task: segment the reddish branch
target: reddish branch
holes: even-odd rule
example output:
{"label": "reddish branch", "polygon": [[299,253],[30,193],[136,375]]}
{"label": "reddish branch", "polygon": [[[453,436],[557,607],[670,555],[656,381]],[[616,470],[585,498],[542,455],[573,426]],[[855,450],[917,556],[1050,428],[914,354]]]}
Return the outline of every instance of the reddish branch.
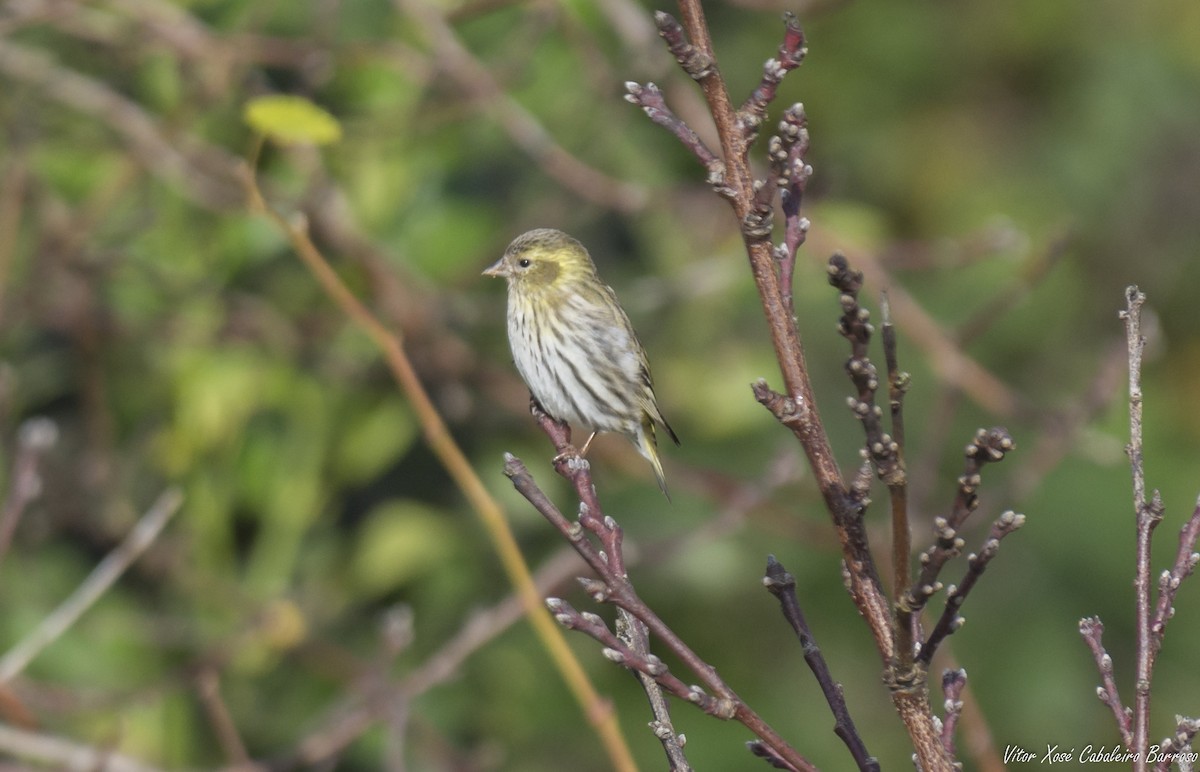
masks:
{"label": "reddish branch", "polygon": [[[1141,332],[1141,310],[1147,298],[1135,285],[1126,289],[1126,308],[1119,313],[1125,325],[1129,383],[1130,440],[1126,450],[1130,460],[1136,527],[1135,604],[1135,670],[1134,701],[1132,710],[1121,703],[1113,674],[1112,660],[1101,644],[1102,623],[1095,617],[1081,620],[1080,631],[1093,654],[1103,682],[1097,690],[1098,697],[1112,710],[1123,740],[1135,754],[1134,770],[1144,772],[1148,769],[1150,702],[1154,664],[1164,639],[1166,623],[1174,614],[1174,599],[1182,582],[1193,573],[1200,560],[1196,547],[1200,532],[1200,501],[1180,532],[1178,549],[1172,567],[1160,574],[1157,600],[1152,599],[1151,541],[1154,530],[1164,517],[1164,505],[1156,489],[1147,500],[1142,443],[1142,409],[1141,367],[1145,340]],[[1175,753],[1188,749],[1200,723],[1193,719],[1178,716],[1176,736],[1162,742],[1163,749]],[[1170,763],[1169,754],[1158,761],[1154,769],[1166,769]]]}
{"label": "reddish branch", "polygon": [[638,651],[614,634],[598,618],[586,617],[555,598],[548,602],[558,621],[589,635],[605,645],[611,659],[636,672],[651,676],[658,685],[714,716],[742,723],[792,770],[815,770],[811,763],[795,750],[721,679],[714,667],[705,662],[640,598],[625,572],[621,529],[614,519],[604,515],[590,474],[590,466],[571,443],[570,427],[551,418],[531,399],[532,414],[555,446],[554,470],[571,482],[580,500],[578,521],[571,522],[541,491],[522,462],[508,453],[504,470],[516,489],[566,538],[599,578],[582,580],[589,595],[598,603],[611,603],[634,617],[696,676],[703,686],[685,686],[649,651]]}

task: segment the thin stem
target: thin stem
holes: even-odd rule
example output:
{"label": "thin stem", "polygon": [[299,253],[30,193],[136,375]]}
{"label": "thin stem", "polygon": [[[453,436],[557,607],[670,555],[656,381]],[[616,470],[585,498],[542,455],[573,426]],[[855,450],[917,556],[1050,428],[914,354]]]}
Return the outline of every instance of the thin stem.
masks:
{"label": "thin stem", "polygon": [[42,485],[39,468],[41,457],[56,443],[58,432],[56,424],[48,418],[32,418],[24,422],[19,430],[17,451],[9,481],[9,490],[0,512],[0,562],[7,553],[20,520],[27,506],[41,493]]}
{"label": "thin stem", "polygon": [[378,348],[397,382],[410,402],[421,426],[426,442],[473,508],[487,532],[507,576],[520,597],[534,631],[600,738],[614,767],[621,770],[636,770],[636,765],[610,703],[600,697],[558,627],[543,606],[541,597],[502,508],[492,496],[453,437],[414,370],[399,336],[384,326],[348,288],[312,241],[302,217],[290,221],[266,202],[259,187],[253,164],[258,155],[257,147],[250,162],[243,171],[251,211],[264,215],[288,238],[297,254],[328,295],[348,318],[365,333]]}
{"label": "thin stem", "polygon": [[960,668],[944,671],[942,679],[942,687],[945,698],[945,713],[943,718],[942,739],[943,746],[951,756],[955,756],[954,734],[964,708],[964,703],[961,698],[967,683],[967,672]]}
{"label": "thin stem", "polygon": [[1129,394],[1130,440],[1126,450],[1130,460],[1136,521],[1135,614],[1135,689],[1133,723],[1132,750],[1139,753],[1133,764],[1136,772],[1144,772],[1148,768],[1146,758],[1149,740],[1151,685],[1155,652],[1151,630],[1151,539],[1154,528],[1162,520],[1163,508],[1158,492],[1154,492],[1152,500],[1147,502],[1143,460],[1142,427],[1143,398],[1141,384],[1141,367],[1145,341],[1141,333],[1141,310],[1146,297],[1135,285],[1126,289],[1126,309],[1120,313],[1125,323],[1129,368]]}
{"label": "thin stem", "polygon": [[902,670],[911,668],[914,654],[914,628],[912,615],[901,611],[898,602],[903,592],[911,583],[911,531],[908,514],[908,477],[905,459],[905,440],[903,414],[903,399],[909,385],[909,375],[898,368],[898,345],[895,327],[892,322],[887,292],[881,295],[881,334],[887,371],[889,407],[897,467],[901,472],[888,483],[891,514],[892,538],[893,597],[897,610],[895,625],[896,639],[897,667]]}
{"label": "thin stem", "polygon": [[122,542],[101,560],[80,586],[51,613],[41,620],[38,626],[0,658],[0,684],[5,684],[25,669],[28,664],[73,625],[117,580],[125,571],[153,542],[181,505],[184,498],[179,490],[171,488],[161,494],[130,531]]}
{"label": "thin stem", "polygon": [[928,667],[937,648],[946,636],[956,631],[963,622],[963,618],[957,613],[974,586],[998,551],[1001,540],[1024,525],[1026,516],[1009,511],[1000,516],[993,525],[990,534],[979,552],[968,556],[968,568],[960,584],[950,588],[943,613],[935,627],[921,647],[916,661],[924,667]]}
{"label": "thin stem", "polygon": [[[600,578],[585,581],[585,588],[595,601],[611,603],[633,615],[713,693],[711,697],[693,686],[685,697],[716,717],[740,722],[763,741],[777,755],[798,770],[815,770],[812,764],[794,749],[723,681],[715,669],[691,649],[640,597],[624,572],[620,528],[612,518],[603,515],[592,484],[589,465],[571,445],[569,427],[550,418],[532,401],[534,416],[554,444],[556,451],[555,470],[573,483],[581,498],[579,522],[571,523],[537,485],[521,460],[507,453],[504,472],[518,491],[553,525],[563,534]],[[591,620],[571,614],[563,602],[555,599],[554,610],[562,622],[581,629],[621,653],[623,665],[640,662],[641,655],[625,648],[614,636],[610,640]],[[643,669],[675,694],[678,688],[677,679],[653,666]],[[589,531],[595,534],[603,546],[603,550],[597,548],[586,538]]]}
{"label": "thin stem", "polygon": [[[692,768],[687,759],[683,749],[683,739],[675,730],[671,719],[669,704],[660,686],[652,675],[639,670],[634,672],[648,699],[654,719],[650,724],[652,731],[663,747],[671,772],[691,772]],[[635,652],[644,657],[650,654],[649,637],[645,625],[627,611],[621,609],[618,614],[617,625],[617,635]]]}
{"label": "thin stem", "polygon": [[1097,696],[1113,713],[1123,743],[1130,748],[1134,747],[1130,712],[1122,702],[1114,676],[1112,658],[1103,647],[1102,638],[1104,627],[1100,619],[1096,617],[1089,617],[1081,620],[1079,624],[1080,632],[1093,655],[1102,678],[1102,685],[1097,688]]}
{"label": "thin stem", "polygon": [[779,600],[782,612],[799,639],[806,662],[816,678],[835,719],[834,731],[846,745],[860,770],[877,772],[880,768],[879,761],[870,755],[849,713],[841,686],[833,678],[807,623],[797,597],[795,579],[773,556],[769,556],[764,581],[766,588]]}

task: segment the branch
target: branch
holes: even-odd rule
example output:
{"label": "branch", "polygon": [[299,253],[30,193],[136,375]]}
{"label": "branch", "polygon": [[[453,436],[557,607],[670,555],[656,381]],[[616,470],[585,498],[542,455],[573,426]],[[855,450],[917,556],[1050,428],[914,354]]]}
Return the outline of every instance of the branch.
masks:
{"label": "branch", "polygon": [[1179,545],[1174,563],[1171,569],[1163,572],[1160,577],[1158,601],[1150,626],[1151,640],[1155,653],[1162,647],[1166,624],[1174,615],[1174,599],[1182,582],[1193,573],[1200,561],[1200,553],[1196,552],[1197,541],[1200,537],[1200,499],[1191,516],[1181,529],[1179,537]]}
{"label": "branch", "polygon": [[1098,698],[1112,711],[1120,733],[1122,742],[1129,748],[1134,748],[1131,721],[1132,711],[1124,706],[1121,700],[1114,676],[1112,658],[1103,647],[1102,638],[1104,627],[1100,619],[1096,617],[1086,617],[1079,622],[1079,630],[1092,653],[1101,675],[1102,684],[1096,691]]}
{"label": "branch", "polygon": [[559,629],[544,609],[539,592],[502,508],[488,490],[455,440],[418,377],[399,337],[384,325],[350,290],[311,240],[303,217],[290,220],[266,203],[260,189],[253,164],[243,167],[243,178],[251,211],[263,215],[287,237],[298,256],[329,296],[353,324],[360,328],[377,347],[417,416],[426,443],[473,508],[491,541],[506,575],[521,599],[533,629],[584,713],[592,724],[615,767],[624,771],[636,768],[610,704],[601,699]]}
{"label": "branch", "polygon": [[944,706],[945,714],[942,721],[942,742],[947,752],[954,758],[955,752],[954,733],[964,708],[964,703],[961,697],[967,683],[967,673],[963,668],[944,671],[942,679],[942,687],[945,698]]}
{"label": "branch", "polygon": [[7,684],[37,656],[65,632],[101,597],[156,538],[181,505],[183,498],[179,489],[171,488],[161,494],[130,531],[123,541],[106,556],[70,596],[66,599],[34,629],[0,658],[0,684]]}
{"label": "branch", "polygon": [[157,768],[109,750],[81,744],[55,736],[20,729],[0,723],[0,748],[7,754],[63,769],[76,770],[104,770],[108,772],[160,772]]}
{"label": "branch", "polygon": [[958,615],[958,611],[973,587],[986,569],[988,564],[998,551],[1001,539],[1024,525],[1026,516],[1009,511],[1000,516],[993,525],[989,536],[979,551],[968,556],[968,568],[960,584],[949,588],[944,611],[934,629],[920,648],[916,661],[923,666],[928,667],[937,648],[946,636],[958,630],[965,620]]}
{"label": "branch", "polygon": [[[619,655],[613,661],[652,677],[669,692],[696,704],[709,714],[727,720],[737,720],[764,742],[773,753],[797,770],[816,769],[756,713],[721,679],[716,670],[692,650],[638,595],[624,570],[623,532],[614,519],[604,515],[591,477],[589,464],[571,444],[570,426],[549,417],[531,397],[531,411],[539,425],[551,440],[556,452],[554,463],[555,471],[572,483],[580,501],[578,522],[570,522],[537,485],[523,462],[507,453],[504,472],[516,488],[571,544],[599,578],[583,580],[586,591],[598,603],[611,603],[630,614],[639,621],[698,678],[711,695],[699,686],[689,686],[681,693],[679,681],[647,651],[636,651],[591,618],[570,610],[560,601],[552,599],[553,609],[559,621],[589,634]],[[588,538],[589,531],[601,546],[595,546]]]}
{"label": "branch", "polygon": [[816,678],[835,719],[834,732],[846,745],[860,770],[878,772],[880,766],[877,760],[869,754],[849,714],[841,686],[833,679],[819,647],[816,643],[808,626],[797,597],[795,579],[773,556],[769,556],[763,582],[767,589],[779,600],[782,613],[795,632],[800,642],[806,662]]}
{"label": "branch", "polygon": [[1153,531],[1163,517],[1163,505],[1157,490],[1148,503],[1146,496],[1142,443],[1142,411],[1141,366],[1145,340],[1141,333],[1141,309],[1146,297],[1135,285],[1126,289],[1126,308],[1119,315],[1125,322],[1129,370],[1130,441],[1126,448],[1131,467],[1136,523],[1135,605],[1136,609],[1135,655],[1136,663],[1132,750],[1140,755],[1134,762],[1135,772],[1145,772],[1147,765],[1146,753],[1149,741],[1151,682],[1157,649],[1152,639],[1151,626],[1151,541]]}
{"label": "branch", "polygon": [[[683,735],[677,733],[671,720],[669,704],[660,685],[652,675],[636,670],[636,675],[650,704],[654,719],[649,725],[654,735],[662,744],[671,772],[693,772],[683,749],[686,739]],[[628,612],[619,608],[617,620],[617,635],[632,651],[646,655],[650,655],[649,638],[646,626]]]}
{"label": "branch", "polygon": [[1191,743],[1200,731],[1200,720],[1176,715],[1176,730],[1174,735],[1162,741],[1155,769],[1158,772],[1168,772],[1172,763],[1177,763],[1181,772],[1193,772],[1197,755],[1193,749]]}
{"label": "branch", "polygon": [[935,518],[934,523],[937,540],[920,557],[921,573],[900,599],[900,605],[905,613],[920,611],[930,598],[943,587],[937,578],[946,563],[961,552],[964,542],[957,534],[965,520],[978,506],[977,490],[981,482],[981,470],[986,464],[1002,461],[1008,451],[1015,449],[1015,444],[1004,428],[994,428],[989,430],[980,429],[965,451],[966,460],[964,474],[958,479],[958,491],[949,516]]}
{"label": "branch", "polygon": [[[763,191],[764,182],[755,180],[747,156],[752,135],[730,101],[726,85],[717,68],[708,26],[700,0],[678,0],[682,24],[661,12],[655,16],[661,34],[680,65],[700,86],[717,130],[725,173],[719,193],[729,202],[738,221],[782,376],[782,393],[772,390],[761,380],[752,386],[757,399],[794,434],[804,450],[841,543],[844,565],[852,598],[868,625],[885,664],[893,661],[896,654],[891,622],[892,610],[868,547],[861,499],[848,489],[837,463],[817,407],[788,288],[784,288],[784,278],[790,279],[788,243],[799,244],[808,224],[797,214],[808,166],[801,164],[791,178],[793,185],[788,194],[790,236],[785,236],[783,254],[771,246],[770,191]],[[893,703],[909,731],[920,767],[928,772],[943,772],[952,766],[936,732],[924,680],[916,679],[891,691]],[[803,47],[799,28],[789,19],[783,48],[797,64]],[[748,101],[752,114],[765,110],[774,90],[769,84]],[[798,107],[793,114],[798,147],[807,141]],[[779,68],[766,66],[763,72],[782,77]],[[787,158],[802,159],[800,148]]]}
{"label": "branch", "polygon": [[9,490],[0,513],[0,561],[6,555],[16,529],[27,506],[41,493],[42,483],[39,468],[42,456],[57,442],[58,430],[56,424],[48,418],[34,418],[24,421],[19,430],[17,451],[9,481]]}

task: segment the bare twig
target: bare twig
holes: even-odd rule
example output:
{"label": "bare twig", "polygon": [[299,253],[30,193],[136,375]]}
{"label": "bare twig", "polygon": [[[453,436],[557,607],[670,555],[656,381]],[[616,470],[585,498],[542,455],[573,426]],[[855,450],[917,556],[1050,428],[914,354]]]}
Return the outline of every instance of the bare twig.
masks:
{"label": "bare twig", "polygon": [[108,772],[158,772],[158,768],[106,749],[73,742],[60,737],[20,729],[0,723],[0,748],[6,753],[60,769],[81,772],[92,770],[104,770]]}
{"label": "bare twig", "polygon": [[229,761],[234,764],[247,764],[250,760],[245,744],[238,731],[236,723],[221,695],[220,675],[216,668],[204,665],[195,677],[196,690],[213,731],[222,750]]}
{"label": "bare twig", "polygon": [[[1142,357],[1146,341],[1142,334],[1141,313],[1146,297],[1136,286],[1129,286],[1125,292],[1126,306],[1119,314],[1125,325],[1129,381],[1130,438],[1126,451],[1130,461],[1136,525],[1135,606],[1135,669],[1134,702],[1131,710],[1121,704],[1113,674],[1112,660],[1101,644],[1102,623],[1095,617],[1080,620],[1080,631],[1092,652],[1102,677],[1102,686],[1097,689],[1098,697],[1112,710],[1123,739],[1133,753],[1135,772],[1146,772],[1151,761],[1149,738],[1150,705],[1154,664],[1163,642],[1166,623],[1174,614],[1174,599],[1181,584],[1200,563],[1200,555],[1194,551],[1200,534],[1200,500],[1181,530],[1175,560],[1171,568],[1160,575],[1157,602],[1152,602],[1151,553],[1153,531],[1163,518],[1164,506],[1157,489],[1147,498],[1142,441],[1143,423],[1143,397],[1141,385]],[[1192,767],[1187,757],[1177,759],[1171,751],[1189,745],[1200,723],[1178,716],[1176,737],[1167,739],[1160,747],[1169,754],[1156,760],[1154,769],[1167,769],[1172,761],[1177,761],[1181,769]]]}
{"label": "bare twig", "polygon": [[25,509],[41,492],[42,488],[39,466],[42,455],[56,443],[58,431],[56,424],[48,418],[33,418],[24,422],[19,430],[16,454],[9,480],[9,490],[0,513],[0,561],[5,556],[11,544],[13,536]]}
{"label": "bare twig", "polygon": [[155,539],[183,502],[182,493],[173,487],[160,495],[120,544],[103,559],[76,590],[52,612],[41,620],[38,626],[0,658],[0,684],[5,684],[22,671],[35,657],[56,640],[78,620],[80,616],[98,600]]}
{"label": "bare twig", "polygon": [[960,668],[944,671],[942,679],[942,687],[945,698],[944,707],[945,712],[942,722],[942,742],[946,750],[951,756],[955,756],[955,747],[954,736],[958,721],[963,712],[964,704],[961,698],[967,683],[967,675],[965,670]]}
{"label": "bare twig", "polygon": [[1198,754],[1192,749],[1192,742],[1200,730],[1200,719],[1191,718],[1177,715],[1175,735],[1165,738],[1161,744],[1155,768],[1156,772],[1167,772],[1173,763],[1177,764],[1180,772],[1194,772]]}
{"label": "bare twig", "polygon": [[[640,670],[634,671],[646,695],[654,718],[649,725],[652,731],[663,747],[671,772],[691,772],[691,767],[684,752],[685,737],[676,732],[671,718],[669,704],[660,685],[653,676]],[[645,625],[624,609],[619,609],[616,625],[618,638],[640,656],[647,657],[651,655],[648,635]]]}
{"label": "bare twig", "polygon": [[799,639],[805,660],[812,671],[833,713],[835,720],[834,732],[846,745],[860,770],[877,772],[880,768],[879,762],[869,753],[849,713],[841,686],[834,679],[805,619],[797,597],[795,578],[773,557],[769,555],[763,584],[780,602],[782,612]]}
{"label": "bare twig", "polygon": [[1131,749],[1140,755],[1133,763],[1136,772],[1148,770],[1146,755],[1149,739],[1151,685],[1156,649],[1151,631],[1151,533],[1162,519],[1164,508],[1158,492],[1153,493],[1151,500],[1147,502],[1142,445],[1142,421],[1143,399],[1141,384],[1141,364],[1145,341],[1141,333],[1141,309],[1146,297],[1135,285],[1126,289],[1126,307],[1120,314],[1125,323],[1129,362],[1129,392],[1130,440],[1126,449],[1129,457],[1132,475],[1136,525],[1135,611],[1136,635],[1135,693],[1133,711],[1133,733]]}
{"label": "bare twig", "polygon": [[541,598],[503,509],[487,489],[449,430],[418,377],[399,337],[381,323],[344,283],[312,241],[302,218],[290,220],[268,205],[263,196],[252,163],[242,170],[251,209],[269,219],[290,241],[297,254],[328,295],[355,325],[359,327],[379,349],[386,363],[414,409],[429,447],[470,503],[489,536],[507,576],[521,598],[532,627],[601,740],[614,766],[623,770],[634,770],[636,766],[610,704],[601,699],[559,629],[543,608]]}
{"label": "bare twig", "polygon": [[[562,602],[554,600],[556,617],[563,623],[586,632],[620,655],[619,662],[652,676],[668,691],[699,706],[706,712],[722,719],[739,721],[764,742],[777,755],[797,770],[814,769],[808,761],[787,743],[721,679],[714,668],[700,657],[640,598],[625,572],[621,529],[613,519],[604,515],[591,479],[590,466],[572,445],[570,426],[550,418],[531,398],[531,409],[535,418],[556,448],[555,470],[572,483],[580,500],[579,520],[571,523],[539,488],[522,462],[510,454],[506,455],[505,473],[515,487],[568,541],[600,578],[585,581],[585,587],[596,602],[609,602],[628,612],[645,625],[649,632],[683,662],[712,694],[708,694],[699,686],[686,687],[686,693],[679,692],[680,684],[653,655],[633,651],[596,619],[568,611]],[[599,549],[587,538],[590,531],[602,545]]]}
{"label": "bare twig", "polygon": [[966,519],[978,506],[977,490],[981,482],[981,470],[986,464],[1000,462],[1016,446],[1007,432],[1000,427],[989,430],[980,429],[966,449],[965,473],[958,479],[958,491],[950,513],[947,517],[937,517],[934,521],[936,540],[920,557],[921,570],[917,579],[899,601],[905,612],[914,612],[923,608],[928,599],[943,587],[937,578],[946,563],[961,552],[964,542],[958,532]]}
{"label": "bare twig", "polygon": [[[892,429],[891,436],[895,446],[895,464],[899,473],[892,475],[888,483],[892,530],[893,598],[898,601],[901,593],[911,582],[911,530],[909,522],[909,478],[905,456],[905,439],[903,413],[903,400],[909,385],[910,375],[899,368],[897,335],[891,317],[887,293],[883,292],[881,299],[882,328],[881,333],[887,371],[889,409]],[[896,623],[897,651],[903,659],[909,657],[912,650],[913,625]],[[901,666],[908,663],[902,660]]]}
{"label": "bare twig", "polygon": [[1102,638],[1104,627],[1100,619],[1096,617],[1088,617],[1081,620],[1079,624],[1080,632],[1092,653],[1101,675],[1102,683],[1096,690],[1098,698],[1110,709],[1113,714],[1120,732],[1122,741],[1128,748],[1133,748],[1131,711],[1122,703],[1114,676],[1112,658],[1103,647]]}
{"label": "bare twig", "polygon": [[945,608],[934,629],[921,646],[916,661],[927,668],[937,648],[946,636],[956,631],[964,621],[958,614],[958,610],[998,550],[1002,539],[1009,534],[1023,526],[1026,516],[1009,511],[1000,516],[993,525],[990,534],[979,551],[968,556],[968,568],[960,584],[949,588]]}
{"label": "bare twig", "polygon": [[1159,593],[1156,606],[1150,625],[1151,642],[1155,652],[1161,648],[1167,623],[1174,615],[1174,599],[1182,582],[1193,573],[1200,561],[1200,553],[1196,552],[1197,541],[1200,537],[1200,499],[1192,514],[1181,529],[1179,537],[1179,546],[1172,568],[1162,573],[1159,582]]}

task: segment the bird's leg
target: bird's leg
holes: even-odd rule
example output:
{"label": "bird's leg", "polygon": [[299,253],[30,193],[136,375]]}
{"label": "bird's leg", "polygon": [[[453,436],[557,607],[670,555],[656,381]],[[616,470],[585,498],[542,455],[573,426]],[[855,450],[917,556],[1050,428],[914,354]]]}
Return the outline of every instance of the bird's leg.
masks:
{"label": "bird's leg", "polygon": [[585,442],[581,449],[579,451],[579,455],[582,457],[586,456],[588,450],[593,439],[594,439],[598,432],[593,431]]}

